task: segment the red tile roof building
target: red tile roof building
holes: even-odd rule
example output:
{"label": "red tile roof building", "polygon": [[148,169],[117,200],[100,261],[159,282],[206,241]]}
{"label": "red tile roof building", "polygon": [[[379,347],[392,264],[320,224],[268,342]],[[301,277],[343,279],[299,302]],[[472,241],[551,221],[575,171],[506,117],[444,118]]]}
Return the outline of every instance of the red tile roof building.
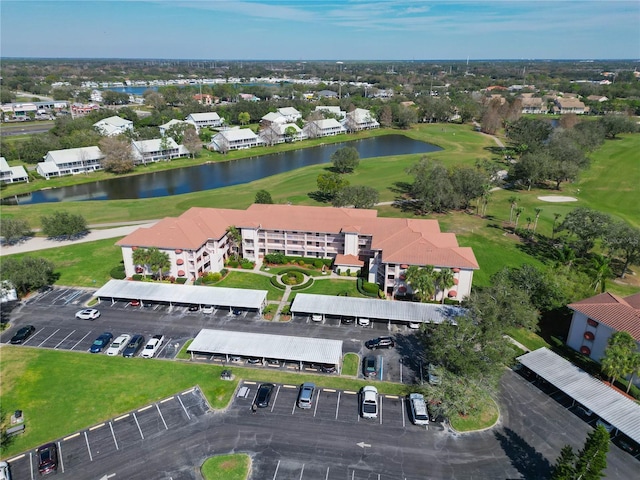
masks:
{"label": "red tile roof building", "polygon": [[574,311],[567,341],[568,345],[575,350],[579,351],[597,361],[602,359],[609,337],[614,333],[620,331],[627,331],[636,341],[640,351],[640,293],[623,298],[611,293],[604,293],[567,305]]}
{"label": "red tile roof building", "polygon": [[470,293],[473,271],[479,268],[471,247],[459,247],[455,235],[451,233],[442,233],[436,220],[393,218],[378,218],[376,210],[342,208],[255,204],[244,210],[193,207],[177,218],[166,218],[151,227],[139,229],[117,242],[122,249],[126,273],[129,278],[142,267],[133,263],[132,256],[133,249],[156,247],[169,254],[172,266],[170,275],[193,279],[209,271],[220,271],[231,253],[226,229],[233,225],[240,231],[242,238],[240,247],[243,258],[254,261],[263,258],[265,254],[280,252],[287,255],[322,258],[338,258],[339,262],[349,258],[349,265],[357,259],[368,266],[369,281],[377,283],[389,294],[394,294],[403,283],[403,271],[410,265],[431,265],[438,268],[453,268],[458,282],[454,290],[437,293],[460,300]]}

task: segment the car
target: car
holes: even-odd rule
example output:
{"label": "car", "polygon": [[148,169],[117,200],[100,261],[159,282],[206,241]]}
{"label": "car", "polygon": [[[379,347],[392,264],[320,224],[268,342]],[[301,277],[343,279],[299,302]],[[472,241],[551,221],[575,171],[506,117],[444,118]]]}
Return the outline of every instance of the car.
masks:
{"label": "car", "polygon": [[269,406],[270,399],[275,385],[270,383],[266,383],[260,385],[257,392],[255,401],[255,405],[260,408],[265,408]]}
{"label": "car", "polygon": [[280,365],[280,360],[276,359],[267,359],[266,362],[268,366],[277,367],[281,366]]}
{"label": "car", "polygon": [[120,354],[128,344],[131,339],[131,336],[127,334],[122,334],[114,340],[106,351],[106,355],[111,356],[115,356]]}
{"label": "car", "polygon": [[152,358],[158,351],[162,345],[164,341],[164,335],[154,335],[147,343],[144,348],[141,355],[144,358]]}
{"label": "car", "polygon": [[361,391],[361,414],[363,418],[374,419],[378,417],[378,392],[375,386],[364,386]]}
{"label": "car", "polygon": [[122,352],[122,356],[127,358],[134,357],[142,348],[145,342],[145,337],[139,334],[135,334],[131,339]]}
{"label": "car", "polygon": [[442,382],[440,378],[437,374],[437,368],[439,368],[435,365],[430,363],[428,366],[428,380],[431,385],[438,385]]}
{"label": "car", "polygon": [[319,370],[324,373],[334,373],[337,371],[335,365],[325,364],[321,365],[320,364]]}
{"label": "car", "polygon": [[395,347],[395,342],[392,337],[388,336],[383,336],[366,341],[365,344],[366,348],[370,349],[385,348],[391,348]]}
{"label": "car", "polygon": [[323,315],[319,314],[314,314],[311,316],[311,320],[314,322],[322,322],[323,319]]}
{"label": "car", "polygon": [[36,458],[38,462],[38,472],[42,475],[50,474],[57,471],[58,465],[58,454],[56,445],[53,443],[49,443],[39,447],[36,451]]}
{"label": "car", "polygon": [[231,312],[233,316],[238,316],[242,314],[242,311],[240,309],[234,308]]}
{"label": "car", "polygon": [[9,467],[9,463],[3,461],[1,462],[0,463],[0,480],[11,480],[11,475]]}
{"label": "car", "polygon": [[113,334],[109,332],[104,332],[96,338],[90,348],[90,353],[99,353],[103,351],[109,345],[113,338]]}
{"label": "car", "polygon": [[419,393],[410,393],[408,397],[409,402],[409,406],[411,414],[411,418],[412,422],[416,425],[429,425],[429,414],[424,396]]}
{"label": "car", "polygon": [[297,400],[297,404],[298,408],[305,409],[310,409],[312,406],[313,397],[315,390],[315,384],[310,382],[304,382],[300,387],[300,388]]}
{"label": "car", "polygon": [[370,326],[371,324],[371,322],[369,318],[358,318],[357,323],[360,326]]}
{"label": "car", "polygon": [[100,317],[100,311],[96,309],[88,308],[90,309],[85,309],[78,311],[75,315],[76,319],[89,320],[94,320]]}
{"label": "car", "polygon": [[408,327],[411,329],[419,329],[421,324],[422,323],[416,322],[409,322]]}
{"label": "car", "polygon": [[368,356],[364,358],[362,363],[363,373],[365,377],[373,377],[377,376],[378,371],[377,366],[377,358],[374,356]]}
{"label": "car", "polygon": [[[50,285],[47,285],[40,287],[38,291],[40,293],[47,293],[53,290],[53,287]],[[0,480],[3,478],[1,477],[0,477]]]}
{"label": "car", "polygon": [[190,312],[196,312],[200,310],[200,309],[199,305],[189,305],[188,310]]}
{"label": "car", "polygon": [[615,427],[609,423],[602,419],[598,419],[596,423],[596,425],[598,425],[603,426],[610,434],[614,429]]}
{"label": "car", "polygon": [[201,312],[205,314],[212,314],[214,311],[214,307],[211,305],[203,305],[201,309]]}
{"label": "car", "polygon": [[248,364],[252,364],[254,365],[262,363],[262,361],[261,359],[256,357],[251,357],[253,358],[249,358],[247,361]]}
{"label": "car", "polygon": [[233,375],[231,370],[226,369],[222,371],[220,377],[223,380],[231,380],[233,379]]}
{"label": "car", "polygon": [[582,405],[578,405],[577,410],[583,415],[587,417],[591,417],[593,415],[593,411]]}
{"label": "car", "polygon": [[353,317],[342,317],[341,319],[341,323],[347,325],[353,324],[355,320]]}
{"label": "car", "polygon": [[621,436],[614,440],[614,441],[621,449],[631,454],[632,455],[637,455],[640,451],[640,446],[628,437],[624,436]]}
{"label": "car", "polygon": [[137,307],[141,306],[141,302],[138,300],[133,300],[129,302],[129,306],[136,307]]}
{"label": "car", "polygon": [[13,336],[10,340],[10,344],[21,344],[25,342],[35,331],[35,327],[32,325],[27,325],[20,328]]}

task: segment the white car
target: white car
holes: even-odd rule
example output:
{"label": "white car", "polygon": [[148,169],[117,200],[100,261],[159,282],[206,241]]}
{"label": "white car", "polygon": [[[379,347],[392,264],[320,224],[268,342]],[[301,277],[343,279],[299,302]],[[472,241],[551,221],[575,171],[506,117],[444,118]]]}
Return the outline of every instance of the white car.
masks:
{"label": "white car", "polygon": [[88,308],[90,309],[84,309],[80,311],[78,311],[75,315],[76,318],[84,320],[92,320],[96,319],[100,316],[100,312],[96,309]]}
{"label": "white car", "polygon": [[120,354],[128,344],[131,339],[131,335],[126,334],[122,334],[115,339],[105,353],[110,356],[116,356]]}
{"label": "white car", "polygon": [[372,386],[366,386],[362,388],[361,395],[362,400],[361,409],[361,413],[363,418],[367,418],[374,419],[378,417],[378,392],[376,387]]}
{"label": "white car", "polygon": [[211,305],[203,305],[201,308],[201,312],[205,314],[212,314],[214,311],[214,307]]}
{"label": "white car", "polygon": [[1,462],[0,463],[0,480],[11,480],[11,476],[8,463],[3,461]]}
{"label": "white car", "polygon": [[370,326],[370,319],[368,318],[358,318],[358,320],[357,322],[359,326]]}
{"label": "white car", "polygon": [[610,424],[602,419],[598,419],[596,423],[597,425],[601,425],[602,426],[610,433],[614,430],[614,426]]}
{"label": "white car", "polygon": [[164,340],[164,335],[154,335],[147,343],[144,348],[141,355],[144,358],[151,358],[155,355],[162,345]]}
{"label": "white car", "polygon": [[416,322],[410,322],[408,325],[409,328],[412,329],[419,329],[421,324]]}

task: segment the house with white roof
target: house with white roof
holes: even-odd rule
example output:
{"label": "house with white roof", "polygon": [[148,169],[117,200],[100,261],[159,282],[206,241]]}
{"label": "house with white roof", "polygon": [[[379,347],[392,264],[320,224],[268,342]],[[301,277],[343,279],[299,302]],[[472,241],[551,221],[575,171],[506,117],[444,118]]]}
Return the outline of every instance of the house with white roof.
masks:
{"label": "house with white roof", "polygon": [[567,97],[557,97],[554,102],[555,104],[554,109],[555,113],[564,114],[584,114],[588,112],[588,108],[586,107],[584,103],[577,98]]}
{"label": "house with white roof", "polygon": [[303,128],[304,134],[309,138],[316,138],[329,136],[333,136],[346,133],[347,131],[343,125],[337,120],[333,118],[328,119],[314,120],[308,122]]}
{"label": "house with white roof", "polygon": [[197,129],[192,122],[174,119],[173,119],[158,127],[160,131],[161,136],[164,137],[168,134],[169,130],[173,127],[179,125],[184,129],[188,126],[193,126]]}
{"label": "house with white roof", "polygon": [[11,167],[6,160],[5,157],[0,157],[0,182],[4,183],[29,182],[29,178],[27,172],[23,166],[15,166]]}
{"label": "house with white roof", "polygon": [[49,151],[45,157],[43,162],[38,163],[36,170],[40,175],[47,179],[60,176],[69,175],[73,175],[96,171],[102,169],[101,161],[104,156],[99,147],[95,146],[86,147]]}
{"label": "house with white roof", "polygon": [[187,157],[191,153],[182,145],[178,145],[172,137],[164,137],[162,138],[137,141],[132,141],[132,154],[135,164],[144,164],[162,161],[168,161],[176,158]]}
{"label": "house with white roof", "polygon": [[186,121],[191,123],[195,125],[197,131],[199,132],[200,128],[204,127],[217,128],[221,127],[224,123],[224,119],[219,116],[217,112],[206,112],[202,113],[192,113],[186,117]]}
{"label": "house with white roof", "polygon": [[380,126],[379,122],[373,116],[370,111],[366,109],[357,108],[346,114],[346,117],[342,123],[346,130],[352,132],[379,128]]}
{"label": "house with white roof", "polygon": [[347,114],[345,111],[341,110],[339,106],[316,106],[315,111],[323,114],[328,114],[338,119],[344,119]]}
{"label": "house with white roof", "polygon": [[262,127],[258,134],[265,144],[269,145],[273,145],[281,143],[298,141],[306,139],[307,137],[304,131],[295,123],[286,123],[284,124],[276,123]]}
{"label": "house with white roof", "polygon": [[246,149],[264,145],[265,143],[263,139],[257,135],[249,128],[232,128],[222,130],[212,138],[211,142],[207,148],[220,152],[225,153],[231,150]]}
{"label": "house with white roof", "polygon": [[368,281],[377,283],[389,296],[410,292],[410,286],[406,284],[404,275],[408,267],[432,265],[436,270],[448,268],[454,272],[454,287],[437,292],[437,296],[460,300],[470,294],[473,274],[479,267],[471,248],[459,246],[454,233],[441,233],[437,220],[394,218],[379,218],[377,210],[344,208],[254,204],[243,210],[193,207],[177,218],[168,217],[150,227],[141,227],[116,243],[122,250],[126,274],[129,278],[147,267],[133,263],[133,251],[139,248],[157,248],[169,255],[171,266],[169,275],[194,279],[208,272],[219,272],[231,255],[227,229],[233,224],[241,235],[240,249],[243,258],[255,261],[271,253],[283,253],[284,255],[334,259],[335,268],[350,268],[354,271],[368,264]]}
{"label": "house with white roof", "polygon": [[275,124],[285,124],[294,123],[303,117],[297,109],[290,107],[278,108],[277,111],[268,113],[261,118],[260,125],[264,127]]}
{"label": "house with white roof", "polygon": [[133,122],[118,116],[113,116],[101,120],[93,124],[94,128],[103,136],[114,136],[128,132],[133,132]]}

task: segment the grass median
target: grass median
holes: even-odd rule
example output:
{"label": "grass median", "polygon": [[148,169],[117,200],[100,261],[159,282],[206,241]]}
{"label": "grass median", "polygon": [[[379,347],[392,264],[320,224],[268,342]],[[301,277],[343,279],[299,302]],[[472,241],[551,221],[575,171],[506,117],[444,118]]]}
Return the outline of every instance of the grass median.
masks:
{"label": "grass median", "polygon": [[201,473],[205,480],[245,480],[248,476],[251,464],[251,458],[245,454],[232,454],[230,455],[221,455],[208,458],[201,467]]}

